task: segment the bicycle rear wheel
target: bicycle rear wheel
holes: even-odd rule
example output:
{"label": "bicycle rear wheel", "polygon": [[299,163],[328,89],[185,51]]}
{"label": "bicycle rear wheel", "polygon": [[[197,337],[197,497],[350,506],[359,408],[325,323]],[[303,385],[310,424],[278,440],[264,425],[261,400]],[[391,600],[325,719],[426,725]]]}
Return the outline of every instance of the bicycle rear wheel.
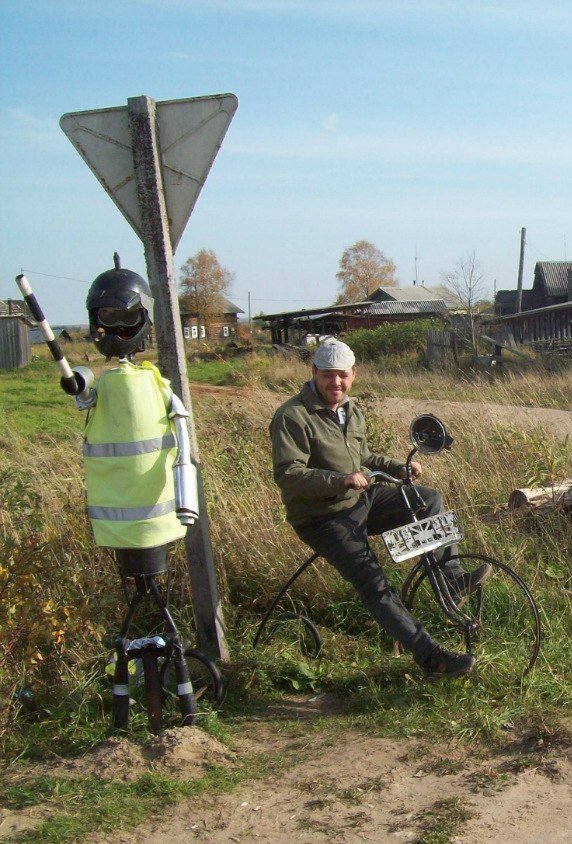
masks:
{"label": "bicycle rear wheel", "polygon": [[265,635],[264,640],[266,644],[271,643],[285,649],[296,647],[304,656],[315,658],[319,656],[323,647],[323,641],[318,627],[308,618],[302,614],[291,612],[284,612],[277,616]]}
{"label": "bicycle rear wheel", "polygon": [[485,583],[460,606],[460,611],[472,619],[472,629],[464,631],[445,616],[438,605],[424,569],[411,581],[404,584],[405,592],[402,596],[403,603],[422,623],[439,644],[449,650],[457,650],[464,645],[466,651],[474,653],[477,658],[477,670],[482,676],[494,674],[498,678],[520,678],[530,672],[535,664],[540,650],[541,638],[540,618],[534,598],[520,576],[504,563],[482,555],[468,554],[455,557],[464,571],[470,572],[487,562],[493,569]]}

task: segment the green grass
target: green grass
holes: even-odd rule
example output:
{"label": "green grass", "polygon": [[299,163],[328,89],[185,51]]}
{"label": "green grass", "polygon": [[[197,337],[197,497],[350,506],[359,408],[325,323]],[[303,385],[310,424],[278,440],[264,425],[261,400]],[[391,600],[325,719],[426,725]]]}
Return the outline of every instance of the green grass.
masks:
{"label": "green grass", "polygon": [[187,369],[189,380],[201,383],[205,383],[219,386],[233,384],[236,382],[238,374],[244,370],[245,362],[240,359],[223,360],[222,358],[217,360],[209,360],[189,363]]}
{"label": "green grass", "polygon": [[28,366],[21,370],[0,373],[0,436],[4,438],[9,430],[13,430],[33,443],[38,437],[44,440],[49,437],[68,438],[72,437],[81,431],[83,423],[71,399],[59,387],[58,371],[54,363],[37,358]]}
{"label": "green grass", "polygon": [[473,813],[464,806],[461,800],[454,798],[436,801],[431,811],[424,814],[422,819],[425,830],[417,844],[449,844],[461,830],[465,822],[472,817]]}

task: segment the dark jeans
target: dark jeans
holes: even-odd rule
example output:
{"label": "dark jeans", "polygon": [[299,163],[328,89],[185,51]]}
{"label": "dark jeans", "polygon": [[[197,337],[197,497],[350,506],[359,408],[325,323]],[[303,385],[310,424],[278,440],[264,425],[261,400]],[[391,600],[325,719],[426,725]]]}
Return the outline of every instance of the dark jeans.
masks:
{"label": "dark jeans", "polygon": [[[373,486],[362,494],[357,504],[352,508],[295,529],[299,537],[317,553],[335,567],[342,577],[354,586],[363,604],[382,629],[408,649],[417,663],[421,663],[430,655],[435,643],[425,628],[410,613],[390,586],[383,569],[369,542],[368,535],[375,535],[407,523],[411,520],[405,508],[399,489],[387,486]],[[441,495],[433,488],[417,486],[426,506],[417,517],[424,518],[443,511]],[[453,545],[441,555],[446,573],[453,578],[463,573],[457,561],[448,564],[449,557],[457,553]]]}

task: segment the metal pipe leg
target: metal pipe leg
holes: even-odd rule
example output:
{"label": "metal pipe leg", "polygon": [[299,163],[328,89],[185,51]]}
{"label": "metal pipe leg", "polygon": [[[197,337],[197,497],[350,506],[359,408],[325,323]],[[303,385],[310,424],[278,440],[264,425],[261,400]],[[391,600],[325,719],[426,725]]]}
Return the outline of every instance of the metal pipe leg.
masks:
{"label": "metal pipe leg", "polygon": [[114,728],[117,730],[127,730],[129,723],[129,683],[128,660],[126,653],[123,639],[118,639],[115,644],[116,660],[113,683],[113,716]]}
{"label": "metal pipe leg", "polygon": [[149,590],[162,615],[168,629],[173,648],[173,661],[177,686],[177,693],[183,726],[189,726],[194,723],[196,712],[196,701],[184,653],[184,645],[175,623],[164,600],[160,594],[155,580],[151,577],[148,581]]}

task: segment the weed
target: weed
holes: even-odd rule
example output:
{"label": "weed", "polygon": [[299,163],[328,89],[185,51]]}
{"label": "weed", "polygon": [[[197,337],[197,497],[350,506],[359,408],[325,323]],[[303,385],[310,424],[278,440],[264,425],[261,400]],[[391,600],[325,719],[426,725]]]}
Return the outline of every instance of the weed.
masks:
{"label": "weed", "polygon": [[418,817],[421,821],[424,828],[424,832],[419,840],[419,844],[449,844],[457,834],[465,822],[472,817],[473,813],[466,808],[461,800],[457,798],[437,801],[429,811],[421,813]]}

